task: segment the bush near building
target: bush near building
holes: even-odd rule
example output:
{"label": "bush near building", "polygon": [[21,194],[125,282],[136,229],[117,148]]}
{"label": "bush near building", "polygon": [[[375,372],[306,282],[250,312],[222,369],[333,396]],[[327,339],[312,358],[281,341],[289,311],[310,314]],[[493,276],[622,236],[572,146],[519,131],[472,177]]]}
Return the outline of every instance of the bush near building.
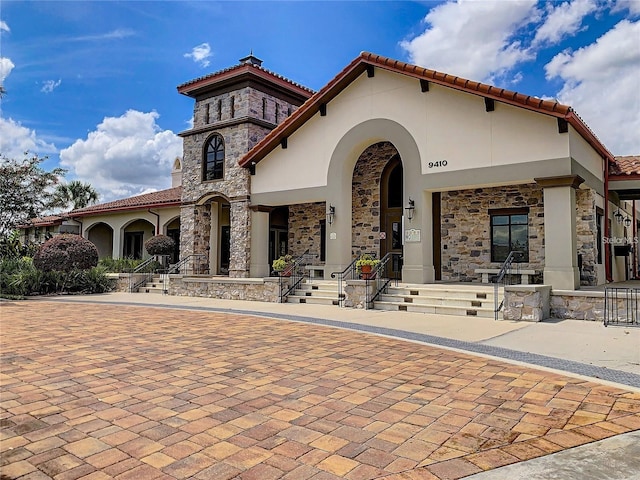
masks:
{"label": "bush near building", "polygon": [[61,234],[43,243],[34,257],[34,264],[36,268],[45,272],[52,271],[61,271],[68,272],[75,269],[83,270],[95,267],[98,263],[98,251],[94,244],[88,240],[78,235],[70,234]]}

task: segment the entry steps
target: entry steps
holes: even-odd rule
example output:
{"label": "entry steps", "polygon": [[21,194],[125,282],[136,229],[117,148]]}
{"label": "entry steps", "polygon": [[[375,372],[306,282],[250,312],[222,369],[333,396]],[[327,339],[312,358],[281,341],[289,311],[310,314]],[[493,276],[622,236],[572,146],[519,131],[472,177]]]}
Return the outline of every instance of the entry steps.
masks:
{"label": "entry steps", "polygon": [[[403,311],[447,315],[487,317],[494,318],[494,290],[492,286],[476,284],[424,284],[416,285],[400,284],[396,286],[389,286],[387,294],[383,294],[374,303],[375,310]],[[339,305],[337,282],[312,280],[302,283],[287,300],[288,303],[299,303],[333,305]]]}
{"label": "entry steps", "polygon": [[306,280],[291,294],[287,297],[287,303],[303,303],[329,305],[339,305],[338,285],[337,281]]}
{"label": "entry steps", "polygon": [[492,286],[453,284],[401,285],[396,287],[390,286],[386,294],[381,294],[378,300],[374,301],[374,308],[378,310],[403,311],[446,315],[471,316],[494,318],[494,290]]}
{"label": "entry steps", "polygon": [[164,290],[164,285],[161,276],[153,276],[151,280],[147,282],[143,285],[138,287],[137,292],[140,293],[163,294]]}

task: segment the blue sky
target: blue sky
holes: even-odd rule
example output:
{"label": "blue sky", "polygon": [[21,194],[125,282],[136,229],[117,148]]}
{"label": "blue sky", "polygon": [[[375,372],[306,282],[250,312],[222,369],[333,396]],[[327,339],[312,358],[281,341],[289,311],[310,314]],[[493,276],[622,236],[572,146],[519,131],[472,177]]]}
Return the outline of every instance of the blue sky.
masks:
{"label": "blue sky", "polygon": [[20,158],[25,150],[49,156],[46,168],[61,165],[68,169],[67,179],[77,178],[95,185],[104,201],[169,187],[172,160],[182,153],[182,142],[175,134],[189,128],[194,101],[177,93],[176,86],[189,80],[234,65],[251,50],[264,61],[263,66],[317,91],[363,50],[532,95],[557,99],[572,106],[616,156],[640,153],[640,0],[585,0],[546,2],[531,0],[493,0],[448,2],[338,1],[230,1],[224,2],[202,1],[99,1],[24,1],[0,0],[0,80],[8,93],[0,101],[0,154]]}

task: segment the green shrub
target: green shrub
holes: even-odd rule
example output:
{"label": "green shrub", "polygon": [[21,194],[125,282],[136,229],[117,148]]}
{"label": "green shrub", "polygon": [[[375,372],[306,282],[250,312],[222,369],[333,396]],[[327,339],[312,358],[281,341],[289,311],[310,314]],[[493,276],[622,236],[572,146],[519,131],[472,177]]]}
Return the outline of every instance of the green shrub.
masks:
{"label": "green shrub", "polygon": [[105,269],[106,272],[117,273],[125,273],[130,272],[136,268],[143,261],[140,259],[124,258],[118,259],[114,259],[110,257],[105,257],[107,258],[100,259],[97,266]]}
{"label": "green shrub", "polygon": [[78,269],[82,270],[91,268],[96,266],[98,262],[98,251],[94,244],[88,240],[78,235],[70,234],[61,234],[43,243],[34,257],[34,264],[36,268],[44,272],[55,271],[60,271],[67,272]]}
{"label": "green shrub", "polygon": [[175,242],[172,238],[165,235],[157,235],[152,237],[145,242],[145,248],[147,252],[151,255],[170,255],[174,250],[175,246]]}
{"label": "green shrub", "polygon": [[20,298],[32,295],[42,295],[58,293],[105,293],[114,289],[116,280],[108,277],[106,269],[98,267],[82,270],[75,269],[67,272],[57,271],[49,271],[45,272],[37,269],[30,258],[20,259],[0,259],[0,296],[4,298]]}

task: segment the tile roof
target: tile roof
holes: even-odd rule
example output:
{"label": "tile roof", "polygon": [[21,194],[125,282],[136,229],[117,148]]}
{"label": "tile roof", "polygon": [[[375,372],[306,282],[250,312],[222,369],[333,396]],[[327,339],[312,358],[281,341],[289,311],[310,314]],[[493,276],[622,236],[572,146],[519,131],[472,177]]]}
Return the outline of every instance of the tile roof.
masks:
{"label": "tile roof", "polygon": [[611,163],[609,167],[609,176],[636,176],[640,175],[640,155],[635,155],[633,156],[621,156],[615,157],[615,162]]}
{"label": "tile roof", "polygon": [[22,228],[34,227],[51,226],[59,224],[63,221],[65,217],[60,215],[50,215],[48,216],[38,217],[30,219],[28,222],[20,226]]}
{"label": "tile roof", "polygon": [[187,95],[193,93],[203,86],[220,81],[227,78],[231,78],[248,72],[252,72],[264,77],[269,78],[277,83],[285,84],[298,90],[307,98],[314,93],[314,90],[293,81],[281,75],[256,64],[241,63],[234,66],[223,69],[215,72],[189,81],[177,86],[178,92]]}
{"label": "tile roof", "polygon": [[182,187],[179,186],[168,189],[118,200],[101,204],[94,205],[72,211],[65,214],[68,217],[78,217],[103,213],[107,213],[148,208],[154,208],[172,206],[181,204]]}
{"label": "tile roof", "polygon": [[290,135],[318,112],[321,106],[334,98],[346,87],[371,66],[406,75],[450,88],[496,100],[501,102],[564,119],[575,128],[582,137],[604,158],[613,160],[613,156],[571,107],[552,100],[545,100],[534,96],[526,95],[482,83],[443,73],[366,52],[362,52],[326,85],[309,99],[286,120],[273,130],[248,152],[238,163],[246,168],[252,163],[257,163],[279,144],[282,140]]}

